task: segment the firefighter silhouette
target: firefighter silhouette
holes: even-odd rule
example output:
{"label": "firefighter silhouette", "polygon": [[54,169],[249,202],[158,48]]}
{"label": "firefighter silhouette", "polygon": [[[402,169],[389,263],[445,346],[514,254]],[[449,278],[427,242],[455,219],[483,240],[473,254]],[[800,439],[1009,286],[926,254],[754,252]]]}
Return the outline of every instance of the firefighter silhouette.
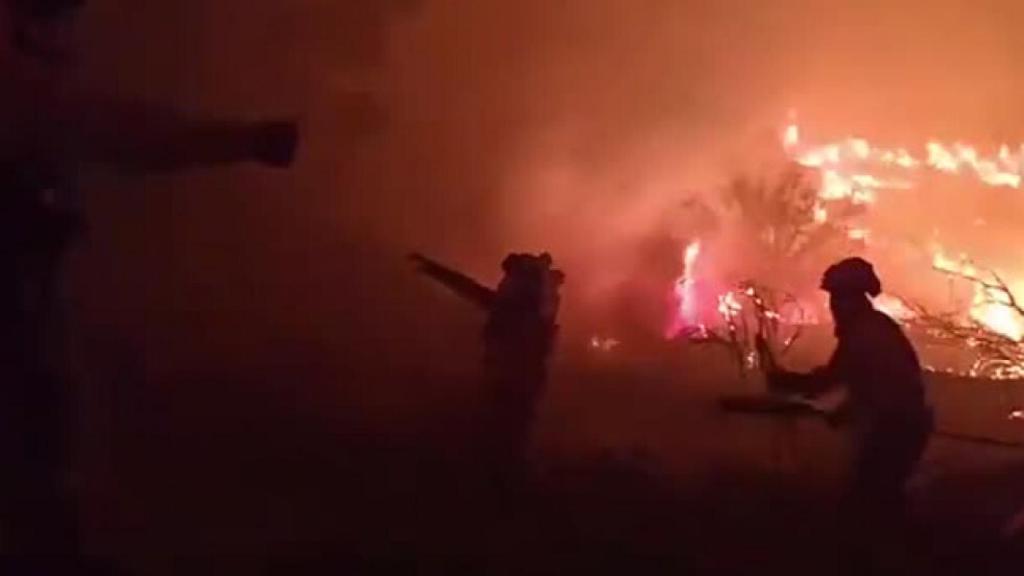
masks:
{"label": "firefighter silhouette", "polygon": [[830,416],[834,424],[849,424],[853,434],[854,456],[852,476],[846,502],[848,511],[866,526],[875,527],[890,522],[904,513],[905,484],[921,458],[933,429],[933,413],[927,402],[921,366],[914,348],[898,324],[886,315],[874,308],[870,298],[881,294],[881,283],[869,262],[859,258],[850,258],[831,266],[824,275],[821,286],[829,295],[838,344],[828,364],[808,374],[775,371],[769,375],[769,385],[776,391],[799,394],[814,397],[841,385],[847,390],[846,401]]}
{"label": "firefighter silhouette", "polygon": [[420,255],[411,256],[420,272],[442,284],[483,310],[487,315],[482,337],[484,345],[483,363],[485,382],[485,396],[482,437],[483,457],[493,465],[496,474],[507,477],[523,470],[535,413],[546,384],[548,365],[558,327],[557,318],[560,302],[559,290],[564,280],[564,273],[554,268],[550,255],[510,254],[502,263],[503,276],[497,287],[492,289],[463,274]]}

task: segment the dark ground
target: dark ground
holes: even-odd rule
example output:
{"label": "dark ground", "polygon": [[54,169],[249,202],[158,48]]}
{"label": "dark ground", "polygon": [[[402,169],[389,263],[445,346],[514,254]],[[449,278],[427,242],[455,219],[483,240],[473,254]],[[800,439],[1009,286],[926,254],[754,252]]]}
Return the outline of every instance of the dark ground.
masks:
{"label": "dark ground", "polygon": [[[738,384],[712,352],[693,351],[663,355],[573,356],[559,363],[537,427],[533,476],[521,489],[499,495],[484,486],[470,456],[474,399],[471,374],[453,372],[447,381],[417,380],[435,392],[357,413],[350,408],[357,397],[321,394],[330,387],[294,366],[248,381],[150,383],[121,389],[109,445],[101,474],[94,474],[86,504],[89,548],[140,574],[554,573],[840,574],[846,548],[833,514],[843,459],[839,439],[821,423],[721,415],[715,408],[719,394],[755,390],[756,383]],[[1024,504],[1024,450],[935,439],[913,487],[915,510],[912,550],[899,563],[899,574],[1019,574],[1024,548],[998,539],[999,528]],[[231,408],[249,390],[262,390],[261,396]],[[940,415],[973,408],[945,405],[939,397]]]}

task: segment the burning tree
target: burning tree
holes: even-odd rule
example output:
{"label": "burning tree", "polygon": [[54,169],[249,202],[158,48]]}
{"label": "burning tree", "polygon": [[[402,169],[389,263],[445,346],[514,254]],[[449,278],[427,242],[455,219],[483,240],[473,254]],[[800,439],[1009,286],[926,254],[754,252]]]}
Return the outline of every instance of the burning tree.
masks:
{"label": "burning tree", "polygon": [[[896,147],[879,147],[862,138],[851,137],[820,145],[803,142],[798,125],[790,124],[782,133],[782,147],[792,164],[775,177],[734,179],[720,194],[721,206],[715,216],[724,223],[714,236],[700,238],[699,250],[687,249],[685,272],[675,290],[677,306],[673,327],[685,326],[689,339],[730,345],[744,370],[770,362],[768,355],[789,349],[792,334],[779,336],[780,326],[799,336],[792,322],[805,322],[805,315],[785,313],[778,306],[799,307],[791,294],[802,295],[813,289],[818,273],[830,260],[860,251],[869,239],[870,230],[858,226],[881,194],[890,190],[913,190],[929,174],[951,174],[993,188],[1020,188],[1024,182],[1024,146],[1016,149],[1003,144],[995,156],[986,156],[981,150],[962,144],[945,144],[932,140],[921,150]],[[974,288],[974,300],[968,312],[935,313],[923,306],[894,298],[877,304],[884,308],[899,307],[895,315],[919,332],[973,352],[976,356],[968,374],[981,378],[1024,377],[1024,310],[1007,282],[993,271],[980,271],[965,261],[954,267],[937,260],[935,268],[953,279],[969,282]],[[714,271],[727,288],[718,290],[718,316],[713,322],[700,322],[692,301],[697,275],[693,272],[696,258],[716,257],[722,243],[733,242],[727,259],[734,269]]]}
{"label": "burning tree", "polygon": [[718,311],[722,319],[722,325],[718,327],[699,326],[689,332],[689,337],[692,342],[724,345],[732,352],[742,377],[748,370],[773,368],[777,357],[786,353],[800,336],[805,323],[804,310],[792,295],[747,281],[719,297]]}
{"label": "burning tree", "polygon": [[726,208],[735,215],[738,230],[742,236],[742,249],[770,270],[799,270],[831,247],[849,248],[848,242],[859,240],[856,228],[850,224],[851,220],[865,212],[865,207],[851,198],[843,198],[827,201],[822,199],[819,187],[813,183],[806,169],[796,164],[791,164],[774,180],[737,178],[725,189],[724,196]]}
{"label": "burning tree", "polygon": [[670,338],[683,334],[692,342],[725,345],[735,357],[742,374],[751,369],[771,366],[776,356],[787,352],[800,335],[803,326],[813,319],[794,294],[811,290],[822,261],[855,247],[850,244],[862,241],[854,233],[850,221],[863,212],[863,206],[848,198],[825,202],[805,169],[793,163],[774,179],[741,177],[733,180],[722,192],[722,211],[730,225],[722,234],[732,243],[733,261],[741,263],[726,274],[727,288],[717,296],[717,318],[712,322],[702,322],[697,312],[695,263],[704,253],[704,245],[711,244],[713,253],[717,238],[691,243],[684,252],[684,273],[677,282],[675,292],[676,309],[668,334]]}

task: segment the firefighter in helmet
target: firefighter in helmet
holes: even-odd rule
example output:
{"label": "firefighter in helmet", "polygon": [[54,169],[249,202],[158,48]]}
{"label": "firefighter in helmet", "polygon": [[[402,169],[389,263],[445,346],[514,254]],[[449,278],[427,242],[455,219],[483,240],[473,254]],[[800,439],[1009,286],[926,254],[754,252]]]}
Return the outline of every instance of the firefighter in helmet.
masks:
{"label": "firefighter in helmet", "polygon": [[778,391],[816,397],[840,385],[846,389],[846,400],[833,415],[833,422],[849,424],[853,433],[854,461],[847,503],[851,511],[874,524],[903,513],[905,485],[923,453],[933,428],[933,414],[927,402],[921,366],[913,346],[899,325],[889,317],[874,308],[871,299],[881,294],[882,286],[871,264],[860,258],[849,258],[827,268],[820,287],[828,293],[838,344],[828,364],[806,375],[779,371],[769,375],[769,385]]}
{"label": "firefighter in helmet", "polygon": [[560,302],[559,292],[564,280],[563,272],[554,268],[551,255],[511,254],[502,261],[503,276],[496,289],[491,289],[460,273],[419,255],[411,257],[421,273],[439,282],[476,305],[488,314],[483,331],[485,394],[482,437],[482,456],[489,464],[489,470],[499,482],[514,478],[524,470],[529,439],[537,408],[545,388],[549,360],[558,328],[557,318]]}

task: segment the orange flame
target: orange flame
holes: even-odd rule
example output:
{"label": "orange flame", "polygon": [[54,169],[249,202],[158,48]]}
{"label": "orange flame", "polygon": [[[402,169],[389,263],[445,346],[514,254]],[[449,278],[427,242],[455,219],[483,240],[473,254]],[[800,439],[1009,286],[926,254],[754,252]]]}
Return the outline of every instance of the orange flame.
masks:
{"label": "orange flame", "polygon": [[[878,190],[912,188],[922,166],[940,172],[974,177],[984,184],[995,187],[1021,188],[1024,183],[1024,145],[1016,153],[1006,144],[1000,146],[997,155],[985,157],[974,147],[959,143],[948,145],[935,140],[928,141],[924,147],[924,157],[917,157],[905,148],[884,148],[875,146],[863,138],[849,138],[836,142],[813,146],[802,144],[800,127],[793,122],[783,130],[783,147],[795,161],[806,167],[820,169],[822,178],[821,199],[830,201],[850,198],[856,203],[869,204],[874,202]],[[871,167],[907,172],[903,178],[884,178],[859,171]]]}
{"label": "orange flame", "polygon": [[683,258],[683,272],[680,278],[676,281],[673,292],[673,298],[676,304],[675,312],[665,337],[672,338],[678,336],[681,331],[688,327],[695,327],[699,322],[699,314],[696,290],[696,282],[695,267],[701,252],[701,244],[699,240],[695,240],[685,247]]}
{"label": "orange flame", "polygon": [[[800,165],[820,169],[821,181],[819,204],[814,207],[814,220],[820,224],[829,221],[827,203],[839,200],[849,200],[856,204],[874,204],[881,190],[912,189],[922,167],[948,174],[972,176],[985,185],[1019,189],[1024,181],[1024,145],[1016,153],[1006,144],[1000,146],[995,156],[986,157],[974,147],[961,143],[949,145],[932,139],[924,145],[925,157],[916,157],[905,148],[884,148],[875,146],[863,138],[849,138],[836,142],[813,146],[804,144],[801,139],[801,131],[797,123],[791,123],[784,132],[783,145],[788,154]],[[1006,302],[1001,301],[999,293],[977,285],[970,312],[972,318],[998,333],[1017,341],[1024,341],[1024,319]],[[936,250],[932,265],[937,270],[955,273],[970,279],[978,279],[978,271],[967,258],[953,259]],[[866,240],[871,236],[868,228],[855,228],[848,231],[849,238],[856,240]],[[871,168],[883,168],[888,175],[898,170],[904,174],[900,177],[883,177],[870,173]]]}
{"label": "orange flame", "polygon": [[[1024,144],[1016,149],[1004,143],[992,154],[960,142],[949,144],[933,139],[926,141],[917,154],[904,147],[879,147],[862,138],[853,137],[818,145],[806,144],[800,127],[793,121],[784,129],[782,142],[786,152],[793,161],[805,167],[818,169],[821,180],[817,202],[814,207],[814,220],[819,224],[828,222],[830,203],[841,200],[866,205],[874,204],[880,192],[901,189],[913,189],[927,171],[975,179],[979,183],[990,187],[1020,189],[1024,183]],[[966,256],[950,257],[937,248],[933,254],[932,268],[974,281],[974,293],[968,316],[987,328],[1016,342],[1024,342],[1024,316],[1013,306],[1006,291],[1013,293],[1024,286],[1006,286],[1004,290],[989,286],[988,272],[978,270]],[[883,297],[875,301],[876,307],[899,320],[910,319],[913,313],[900,300]],[[851,228],[846,232],[851,239],[867,241],[871,236],[869,228]],[[721,310],[725,313],[733,309],[723,301]]]}

